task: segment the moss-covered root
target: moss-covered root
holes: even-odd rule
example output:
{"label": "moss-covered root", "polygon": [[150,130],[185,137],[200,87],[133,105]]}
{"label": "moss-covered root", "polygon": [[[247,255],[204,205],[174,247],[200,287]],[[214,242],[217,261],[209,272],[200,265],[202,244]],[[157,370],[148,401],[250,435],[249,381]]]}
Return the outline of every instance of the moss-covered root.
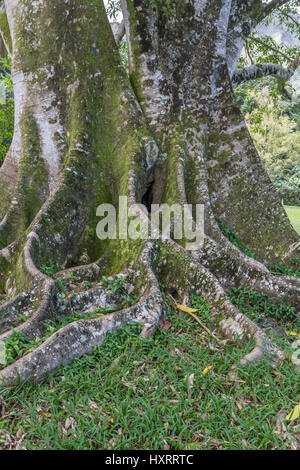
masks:
{"label": "moss-covered root", "polygon": [[198,261],[203,264],[216,276],[223,287],[227,290],[240,286],[242,284],[246,284],[253,287],[257,291],[269,295],[276,303],[280,303],[284,297],[286,303],[300,309],[300,279],[288,276],[279,277],[274,275],[262,264],[256,260],[247,256],[238,249],[225,237],[223,243],[218,243],[207,237],[205,241],[203,249],[195,255]]}
{"label": "moss-covered root", "polygon": [[[213,321],[220,326],[220,330],[228,337],[232,339],[245,336],[255,338],[256,346],[252,353],[243,359],[242,363],[251,362],[265,356],[273,362],[283,359],[283,354],[254,323],[242,314],[227,300],[225,292],[214,276],[194,260],[188,252],[172,242],[159,242],[156,246],[146,243],[140,257],[138,265],[134,267],[139,279],[144,278],[145,290],[141,299],[133,306],[99,318],[85,319],[79,320],[64,327],[55,333],[35,350],[23,357],[0,372],[0,382],[6,386],[13,385],[18,378],[21,382],[27,379],[34,381],[42,380],[47,374],[68,363],[72,358],[80,356],[90,351],[97,345],[101,345],[107,333],[129,322],[139,322],[144,326],[142,334],[145,338],[154,333],[159,320],[164,310],[164,303],[158,283],[158,279],[168,285],[168,289],[174,289],[183,294],[182,287],[189,292],[195,291],[206,299],[210,307]],[[96,287],[76,297],[70,304],[70,311],[97,302],[103,293],[100,287]],[[30,334],[30,330],[26,327],[22,331]],[[4,335],[1,339],[7,339],[10,335]],[[32,330],[30,338],[35,338]],[[133,275],[128,271],[128,278]],[[48,285],[48,293],[52,286]],[[35,325],[34,331],[39,331]]]}
{"label": "moss-covered root", "polygon": [[56,333],[38,348],[12,365],[0,372],[0,382],[2,385],[9,386],[13,385],[18,378],[21,383],[26,379],[33,381],[37,381],[43,379],[47,374],[52,372],[64,365],[68,364],[71,359],[75,357],[79,357],[86,353],[90,352],[95,346],[101,345],[105,338],[106,334],[127,323],[135,321],[146,325],[157,321],[161,313],[161,305],[157,303],[157,299],[150,295],[141,301],[135,306],[115,314],[111,314],[105,317],[91,320],[81,320],[66,326]]}
{"label": "moss-covered root", "polygon": [[192,292],[205,298],[210,308],[213,322],[216,326],[220,326],[224,334],[231,339],[246,336],[254,338],[256,343],[255,354],[245,357],[243,363],[251,362],[256,358],[266,357],[271,361],[280,361],[284,356],[283,352],[271,341],[259,327],[228,301],[225,291],[214,275],[207,269],[198,263],[191,254],[179,246],[172,242],[166,242],[161,244],[159,259],[156,265],[156,273],[161,282],[168,287],[168,291],[176,293],[179,298],[184,299]]}
{"label": "moss-covered root", "polygon": [[[146,275],[145,283],[147,288],[143,297],[133,306],[108,315],[104,317],[87,320],[79,320],[64,327],[53,335],[39,347],[35,350],[0,372],[0,383],[5,386],[13,385],[18,379],[22,382],[26,379],[38,381],[61,366],[67,364],[72,358],[80,356],[90,351],[97,345],[101,345],[107,333],[127,323],[135,321],[143,325],[142,335],[145,337],[152,333],[162,314],[163,302],[157,281],[151,269],[150,246],[146,246],[140,258],[140,271]],[[93,288],[92,292],[88,292],[76,301],[83,302],[87,307],[87,300],[93,304],[92,295],[101,296],[99,290]],[[1,339],[6,339],[10,336],[4,335]],[[28,333],[28,328],[20,330]],[[75,303],[74,308],[79,306]]]}

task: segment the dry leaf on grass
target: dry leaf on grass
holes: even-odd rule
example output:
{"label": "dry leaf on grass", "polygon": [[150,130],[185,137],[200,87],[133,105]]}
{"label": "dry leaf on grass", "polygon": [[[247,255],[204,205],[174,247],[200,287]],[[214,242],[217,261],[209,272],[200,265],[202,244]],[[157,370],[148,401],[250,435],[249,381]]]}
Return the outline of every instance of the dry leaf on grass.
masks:
{"label": "dry leaf on grass", "polygon": [[290,450],[300,450],[300,444],[298,440],[288,432],[286,424],[284,422],[286,418],[285,414],[284,412],[280,412],[277,417],[276,422],[276,427],[274,433],[282,437],[285,441],[289,441],[290,445]]}
{"label": "dry leaf on grass", "polygon": [[162,330],[169,330],[171,327],[172,326],[170,321],[169,320],[165,318],[161,318],[159,321],[159,326],[161,329]]}
{"label": "dry leaf on grass", "polygon": [[177,304],[176,302],[176,308],[186,313],[194,313],[198,312],[198,309],[193,308],[183,305]]}
{"label": "dry leaf on grass", "polygon": [[190,394],[193,388],[194,380],[194,374],[192,374],[188,376],[188,391]]}
{"label": "dry leaf on grass", "polygon": [[214,367],[211,365],[207,367],[202,371],[202,376],[204,376],[208,374],[208,372]]}
{"label": "dry leaf on grass", "polygon": [[287,415],[285,419],[288,421],[293,421],[299,418],[300,416],[300,404],[298,405],[296,405],[294,409]]}

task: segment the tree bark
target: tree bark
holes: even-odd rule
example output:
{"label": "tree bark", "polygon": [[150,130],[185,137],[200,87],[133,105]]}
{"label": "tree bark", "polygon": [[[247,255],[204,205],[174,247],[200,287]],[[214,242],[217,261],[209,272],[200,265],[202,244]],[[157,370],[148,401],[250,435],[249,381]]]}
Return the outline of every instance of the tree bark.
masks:
{"label": "tree bark", "polygon": [[246,67],[242,69],[237,69],[234,74],[232,80],[233,86],[246,82],[250,80],[254,80],[260,78],[271,75],[282,80],[284,82],[288,81],[294,74],[296,70],[290,70],[286,69],[278,64],[270,63],[261,64],[253,65]]}
{"label": "tree bark", "polygon": [[[103,318],[75,322],[57,332],[37,349],[0,372],[0,379],[6,384],[13,384],[16,377],[38,380],[76,356],[83,354],[102,342],[107,332],[129,321],[142,322],[144,337],[153,332],[164,310],[164,302],[158,285],[161,281],[182,300],[194,290],[209,302],[213,319],[227,336],[243,334],[255,337],[257,347],[243,362],[251,361],[266,355],[281,359],[282,354],[256,325],[239,312],[227,299],[225,291],[244,282],[269,295],[278,303],[284,294],[291,304],[299,306],[299,280],[294,278],[277,278],[270,273],[263,263],[296,257],[299,249],[299,238],[291,226],[261,162],[234,98],[230,77],[228,39],[235,6],[231,0],[196,0],[169,2],[167,9],[161,1],[122,0],[129,53],[130,81],[122,67],[113,33],[108,22],[102,0],[69,1],[53,0],[5,0],[5,9],[12,38],[13,78],[16,104],[15,133],[11,149],[0,171],[1,197],[0,251],[1,289],[13,297],[0,307],[0,340],[6,340],[15,328],[32,338],[43,337],[46,322],[54,315],[58,318],[78,310],[83,312],[101,305],[114,308],[116,312]],[[191,254],[172,240],[141,241],[127,240],[100,241],[96,235],[96,207],[102,203],[118,203],[119,196],[128,196],[130,204],[145,201],[146,193],[150,203],[205,204],[205,241],[203,249]],[[120,297],[110,295],[105,285],[98,287],[102,276],[119,276],[122,272],[128,292],[133,292],[139,300],[123,309]],[[255,253],[259,261],[248,258],[229,242],[219,229],[216,216],[232,227]],[[55,261],[61,271],[53,277],[41,273],[41,266],[51,259]],[[70,279],[91,284],[88,290],[81,289],[73,293]],[[20,312],[29,319],[20,324]],[[61,282],[65,283],[65,292],[61,293]]]}

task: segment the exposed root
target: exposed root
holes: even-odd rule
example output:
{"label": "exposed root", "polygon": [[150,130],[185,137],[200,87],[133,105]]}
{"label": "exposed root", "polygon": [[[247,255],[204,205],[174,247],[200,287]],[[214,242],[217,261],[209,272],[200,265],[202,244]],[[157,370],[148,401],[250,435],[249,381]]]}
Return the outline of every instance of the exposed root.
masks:
{"label": "exposed root", "polygon": [[265,266],[257,261],[248,257],[235,248],[230,242],[220,245],[207,237],[203,250],[198,254],[197,258],[201,264],[204,264],[218,279],[223,286],[228,290],[244,284],[270,296],[275,302],[279,303],[284,299],[285,303],[290,304],[300,309],[300,279],[287,276],[276,276],[269,272]]}
{"label": "exposed root", "polygon": [[[58,292],[57,287],[55,281],[47,279],[41,287],[41,292],[44,292],[39,303],[38,301],[38,307],[33,314],[27,321],[16,328],[19,331],[25,334],[32,339],[42,336],[46,328],[45,323],[48,320],[52,318],[52,315],[56,308],[58,304]],[[3,333],[0,337],[0,341],[4,341],[10,337],[13,332],[10,330]],[[26,309],[18,309],[18,314],[26,315],[27,310]],[[0,310],[0,316],[2,313],[1,308]],[[16,301],[14,299],[12,302]],[[19,322],[21,321],[19,317]]]}
{"label": "exposed root", "polygon": [[[100,318],[84,319],[71,323],[55,333],[38,348],[0,372],[0,382],[11,386],[16,379],[36,381],[101,344],[107,333],[131,321],[143,323],[143,337],[153,334],[164,307],[158,281],[172,289],[182,298],[193,292],[204,297],[209,305],[213,322],[228,338],[251,337],[256,341],[255,349],[242,360],[243,364],[265,357],[274,362],[282,360],[283,354],[257,325],[236,309],[227,298],[225,291],[245,283],[275,299],[298,306],[300,281],[293,278],[273,276],[262,263],[247,257],[228,241],[216,223],[215,215],[219,215],[250,244],[263,261],[285,257],[289,258],[297,252],[299,244],[253,146],[242,118],[236,110],[226,63],[220,50],[226,47],[226,37],[223,33],[225,13],[221,13],[221,2],[214,9],[207,7],[203,19],[193,18],[197,32],[191,43],[190,8],[182,9],[180,42],[176,40],[177,22],[167,20],[172,34],[164,38],[156,28],[161,21],[142,21],[143,9],[135,11],[129,40],[134,39],[130,61],[135,73],[131,80],[139,92],[139,104],[117,57],[118,53],[104,10],[77,2],[68,33],[76,41],[64,41],[59,76],[50,79],[54,51],[50,50],[48,75],[46,45],[42,55],[35,51],[37,64],[27,77],[27,59],[20,53],[18,69],[23,75],[27,91],[23,104],[29,103],[39,122],[48,126],[50,114],[39,106],[41,99],[50,98],[49,107],[55,114],[57,126],[52,129],[47,148],[52,150],[46,155],[42,132],[28,115],[22,126],[18,122],[15,130],[23,144],[18,160],[27,155],[32,145],[24,138],[34,133],[46,163],[52,161],[54,147],[56,160],[45,191],[37,186],[33,206],[25,188],[38,182],[32,175],[34,167],[30,162],[24,171],[8,157],[0,173],[1,183],[7,181],[3,176],[12,163],[11,182],[0,224],[0,270],[4,277],[0,281],[0,291],[15,297],[0,307],[0,341],[8,340],[14,327],[32,339],[43,337],[49,321],[79,311],[84,313],[102,308],[113,308],[117,311]],[[205,204],[206,237],[202,251],[191,254],[172,242],[145,243],[143,250],[138,243],[134,253],[130,250],[119,265],[117,257],[123,255],[121,243],[109,259],[117,262],[113,272],[121,271],[130,287],[139,291],[142,296],[134,305],[124,309],[120,295],[99,284],[102,273],[110,269],[108,256],[88,265],[65,269],[81,259],[82,249],[90,248],[89,260],[95,260],[104,250],[101,242],[94,237],[96,205],[128,195],[129,205],[140,201],[159,170],[163,167],[161,180],[154,182],[155,202]],[[90,22],[86,42],[95,43],[92,54],[98,54],[97,60],[85,60],[86,50],[76,32],[76,19],[87,15]],[[42,7],[27,32],[43,46],[46,12]],[[38,269],[52,257],[62,271],[50,278]],[[146,44],[150,37],[156,37],[152,47],[144,48],[137,61],[138,45],[143,36]],[[34,79],[37,88],[33,90],[31,80],[41,72],[49,79],[42,85]],[[199,42],[204,39],[210,46],[204,55],[199,54]],[[20,25],[11,13],[12,30],[18,38]],[[63,30],[65,20],[55,14],[53,18]],[[83,290],[78,284],[85,281],[93,285]],[[17,53],[23,42],[13,39]],[[178,58],[179,67],[174,74],[174,57]],[[248,214],[254,227],[248,234]],[[80,72],[70,64],[81,62]],[[103,34],[95,34],[100,23]],[[61,281],[65,284],[66,292],[61,292]],[[272,235],[278,221],[280,230]],[[60,129],[60,121],[65,123],[66,129]],[[153,63],[158,73],[153,77]],[[30,8],[24,10],[30,19]],[[217,28],[206,28],[207,22]],[[109,49],[115,53],[109,60]],[[24,324],[18,321],[22,313]],[[57,108],[51,103],[62,103]]]}
{"label": "exposed root", "polygon": [[72,358],[81,356],[86,353],[90,352],[96,346],[101,345],[105,338],[106,334],[123,325],[130,322],[137,322],[143,324],[146,329],[158,322],[162,311],[162,303],[154,292],[142,300],[136,305],[128,309],[96,319],[90,320],[80,320],[70,324],[60,330],[34,351],[19,360],[2,371],[0,371],[0,383],[4,386],[10,386],[14,384],[17,379],[21,382],[27,379],[34,381],[38,381],[44,378],[48,374],[69,363]]}
{"label": "exposed root", "polygon": [[27,318],[31,317],[33,310],[32,306],[35,299],[34,294],[30,291],[24,292],[18,295],[13,299],[1,305],[0,306],[0,332],[12,328],[16,327],[20,322],[20,317],[21,311],[23,316]]}
{"label": "exposed root", "polygon": [[[48,373],[52,372],[62,365],[66,364],[74,357],[79,357],[102,343],[107,333],[125,324],[133,321],[143,324],[143,330],[142,335],[145,337],[154,332],[163,310],[163,302],[157,281],[152,271],[150,255],[151,247],[146,244],[139,261],[147,273],[148,288],[143,297],[133,306],[102,317],[89,320],[84,319],[70,324],[62,328],[52,336],[36,350],[20,359],[0,372],[0,382],[4,385],[14,385],[17,376],[21,382],[27,379],[34,381],[40,380]],[[98,286],[76,295],[66,302],[58,302],[57,287],[55,280],[46,279],[48,283],[45,287],[45,297],[38,310],[32,318],[17,329],[31,338],[42,336],[46,328],[45,321],[51,318],[51,312],[56,311],[55,315],[65,315],[79,309],[117,307],[117,296],[110,293],[102,286]],[[0,340],[5,341],[13,332],[9,331],[1,336]],[[55,305],[52,303],[55,298]]]}
{"label": "exposed root", "polygon": [[[167,242],[167,250],[163,245],[161,261],[157,267],[157,275],[169,288],[177,291],[179,296],[183,294],[181,289],[183,284],[185,288],[188,286],[190,291],[195,293],[204,297],[210,306],[212,319],[216,325],[220,325],[224,335],[232,340],[245,337],[254,338],[256,345],[254,351],[243,359],[241,363],[253,362],[258,359],[264,357],[268,358],[272,363],[282,361],[285,355],[267,336],[260,327],[243,314],[229,301],[223,288],[215,276],[207,269],[194,260],[191,255],[182,248],[172,242]],[[177,277],[173,276],[176,271]],[[165,266],[168,267],[166,271]]]}
{"label": "exposed root", "polygon": [[[187,290],[202,295],[207,301],[210,307],[213,322],[221,327],[223,334],[231,339],[240,338],[245,336],[255,338],[256,346],[252,352],[243,358],[241,364],[253,362],[265,357],[272,363],[280,361],[284,358],[284,354],[265,334],[258,326],[235,308],[227,298],[223,288],[217,279],[211,272],[196,261],[191,254],[170,240],[153,245],[146,243],[139,260],[139,264],[123,275],[128,283],[134,276],[133,271],[143,267],[147,281],[147,286],[142,299],[133,306],[102,317],[89,320],[85,319],[74,322],[62,328],[35,350],[0,372],[0,379],[4,385],[12,385],[18,377],[21,382],[27,378],[33,381],[40,380],[49,373],[66,364],[72,359],[92,350],[96,346],[102,343],[107,333],[131,321],[139,322],[144,325],[142,335],[146,337],[155,332],[156,326],[163,312],[163,302],[158,284],[158,279],[184,296]],[[28,321],[17,328],[31,338],[42,337],[46,328],[46,322],[53,314],[57,317],[77,311],[85,311],[109,307],[118,308],[121,300],[102,286],[97,285],[83,292],[74,291],[72,296],[60,299],[57,281],[46,277],[37,270],[32,262],[29,242],[24,256],[26,269],[35,281],[43,279],[43,296],[38,309]],[[65,281],[76,276],[77,281],[82,280],[86,274],[90,280],[99,281],[99,267],[95,264],[62,272],[60,277]],[[0,337],[2,341],[12,335],[10,330]],[[13,306],[18,303],[18,297],[12,301]],[[32,234],[30,238],[31,243],[37,238]],[[24,299],[24,308],[29,307]],[[73,287],[70,283],[67,292]],[[7,303],[2,309],[8,309]]]}

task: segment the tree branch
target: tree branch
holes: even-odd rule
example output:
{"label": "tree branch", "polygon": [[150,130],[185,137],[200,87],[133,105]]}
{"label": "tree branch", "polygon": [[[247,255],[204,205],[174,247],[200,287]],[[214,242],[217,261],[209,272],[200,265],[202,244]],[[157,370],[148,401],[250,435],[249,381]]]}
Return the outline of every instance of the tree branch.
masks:
{"label": "tree branch", "polygon": [[242,22],[251,18],[253,22],[257,24],[263,20],[264,18],[272,13],[272,11],[277,9],[290,1],[291,0],[273,0],[265,5],[261,0],[253,0],[249,2],[245,2],[244,0],[233,0],[232,2],[231,15],[234,23],[240,20]]}
{"label": "tree branch", "polygon": [[292,21],[293,22],[294,22],[296,26],[300,27],[300,23],[297,21],[296,20],[293,16],[282,11],[281,10],[281,14]]}
{"label": "tree branch", "polygon": [[266,43],[260,39],[255,37],[254,37],[251,39],[258,43],[271,50],[281,55],[289,61],[292,62],[295,60],[289,56],[278,49],[277,49]]}
{"label": "tree branch", "polygon": [[272,12],[290,1],[291,0],[273,0],[267,4],[263,5],[262,4],[263,8],[261,14],[262,16],[260,21],[261,21],[266,17],[272,13]]}
{"label": "tree branch", "polygon": [[262,64],[252,65],[248,67],[242,69],[238,69],[234,72],[232,80],[233,86],[252,80],[260,78],[271,75],[278,77],[286,81],[290,79],[294,75],[294,70],[287,69],[278,64],[271,63]]}
{"label": "tree branch", "polygon": [[[232,0],[231,16],[227,36],[227,53],[229,73],[232,75],[237,63],[244,44],[247,39],[256,26],[275,10],[287,3],[290,0],[273,0],[267,4],[263,4],[262,0],[253,0],[249,2],[245,2],[245,0]],[[293,60],[287,56],[286,57],[289,61]]]}
{"label": "tree branch", "polygon": [[260,78],[271,75],[276,77],[280,82],[281,86],[293,76],[296,70],[300,64],[300,53],[292,62],[288,68],[285,68],[278,64],[271,63],[251,65],[251,66],[241,69],[236,69],[233,75],[232,82],[233,86],[252,80]]}

